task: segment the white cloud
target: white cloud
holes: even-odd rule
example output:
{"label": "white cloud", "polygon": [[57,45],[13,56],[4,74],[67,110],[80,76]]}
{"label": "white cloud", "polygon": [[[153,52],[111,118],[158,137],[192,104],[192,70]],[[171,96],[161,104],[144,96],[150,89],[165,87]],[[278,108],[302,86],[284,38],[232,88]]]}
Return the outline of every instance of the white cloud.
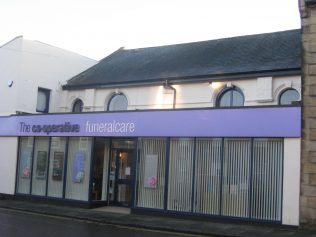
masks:
{"label": "white cloud", "polygon": [[300,23],[297,0],[238,0],[218,1],[204,0],[72,0],[1,0],[0,5],[0,45],[20,34],[27,38],[38,40],[82,54],[99,60],[122,46],[132,48],[188,42],[240,35],[300,28]]}

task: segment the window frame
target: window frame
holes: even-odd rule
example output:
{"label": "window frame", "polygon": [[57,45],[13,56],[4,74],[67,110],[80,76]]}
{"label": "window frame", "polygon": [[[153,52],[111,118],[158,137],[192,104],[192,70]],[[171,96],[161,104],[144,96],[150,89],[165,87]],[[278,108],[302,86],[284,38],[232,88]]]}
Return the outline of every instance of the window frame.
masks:
{"label": "window frame", "polygon": [[[291,88],[287,88],[281,91],[278,98],[278,105],[281,106],[287,106],[294,105],[294,104],[299,102],[300,100],[300,93],[295,88],[289,87]],[[282,96],[288,91],[294,91],[296,92],[298,96],[298,100],[296,101],[292,101],[291,103],[287,104],[281,104],[281,100]]]}
{"label": "window frame", "polygon": [[[238,87],[234,86],[230,87],[226,87],[223,89],[221,91],[217,96],[216,103],[216,107],[221,108],[239,107],[244,107],[245,99],[245,97],[242,91]],[[242,97],[243,101],[243,105],[233,106],[233,96],[230,95],[230,105],[228,106],[220,106],[220,102],[223,96],[227,93],[233,93],[233,91],[239,92]]]}
{"label": "window frame", "polygon": [[[107,105],[106,109],[108,110],[106,111],[126,111],[128,108],[128,100],[125,94],[121,92],[117,92],[119,93],[113,93],[109,99]],[[110,110],[110,105],[113,100],[116,96],[124,96],[124,97],[126,100],[127,104],[126,109],[122,110]]]}
{"label": "window frame", "polygon": [[[47,113],[49,112],[50,96],[51,90],[46,88],[38,87],[37,98],[36,108],[36,112]],[[39,92],[42,92],[46,97],[45,109],[43,110],[38,109],[38,100]]]}
{"label": "window frame", "polygon": [[[82,113],[83,111],[84,104],[82,100],[79,98],[77,98],[73,103],[72,108],[72,112],[75,113]],[[80,102],[81,103],[80,107],[80,111],[75,111],[75,107],[78,105],[76,104]]]}

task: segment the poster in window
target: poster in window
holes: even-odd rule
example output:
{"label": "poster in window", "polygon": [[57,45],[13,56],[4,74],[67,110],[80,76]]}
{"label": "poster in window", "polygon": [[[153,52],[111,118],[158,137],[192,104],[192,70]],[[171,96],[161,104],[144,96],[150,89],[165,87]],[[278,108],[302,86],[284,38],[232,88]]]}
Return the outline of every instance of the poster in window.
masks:
{"label": "poster in window", "polygon": [[83,152],[81,151],[77,151],[79,152],[76,152],[73,163],[73,168],[72,179],[74,183],[79,183],[83,182],[84,178],[84,172],[85,160],[85,156]]}
{"label": "poster in window", "polygon": [[157,188],[157,178],[158,160],[158,154],[147,154],[145,157],[145,162],[144,181],[144,187],[147,188]]}
{"label": "poster in window", "polygon": [[21,163],[21,177],[24,178],[30,178],[31,174],[31,158],[32,160],[31,152],[29,151],[24,151],[22,152]]}
{"label": "poster in window", "polygon": [[46,177],[47,158],[47,151],[38,151],[37,159],[36,172],[36,178],[41,179],[45,179]]}
{"label": "poster in window", "polygon": [[64,152],[56,152],[58,151],[54,152],[53,164],[52,179],[56,181],[62,181],[63,177],[64,158]]}
{"label": "poster in window", "polygon": [[60,144],[61,142],[59,137],[52,137],[51,140],[51,147],[55,149],[59,149],[60,148]]}

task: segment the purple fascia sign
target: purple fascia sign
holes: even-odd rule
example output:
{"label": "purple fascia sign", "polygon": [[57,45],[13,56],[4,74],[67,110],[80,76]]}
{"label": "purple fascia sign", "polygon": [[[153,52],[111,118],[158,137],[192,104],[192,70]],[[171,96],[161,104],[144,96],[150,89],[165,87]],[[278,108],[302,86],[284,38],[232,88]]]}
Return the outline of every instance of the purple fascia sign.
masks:
{"label": "purple fascia sign", "polygon": [[137,111],[93,113],[32,115],[0,117],[0,136],[89,136],[112,137],[191,137],[301,137],[301,107],[271,107],[253,108],[244,108],[216,109],[174,110]]}

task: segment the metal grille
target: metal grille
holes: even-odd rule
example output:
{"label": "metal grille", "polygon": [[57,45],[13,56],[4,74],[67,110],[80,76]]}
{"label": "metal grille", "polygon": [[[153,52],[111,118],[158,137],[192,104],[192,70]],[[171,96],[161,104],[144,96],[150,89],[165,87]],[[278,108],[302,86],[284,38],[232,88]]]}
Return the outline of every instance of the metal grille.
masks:
{"label": "metal grille", "polygon": [[[160,138],[156,139],[140,139],[138,145],[139,143],[139,150],[138,173],[138,193],[137,206],[140,207],[155,208],[162,209],[164,204],[164,195],[165,173],[166,147],[166,139]],[[145,171],[146,167],[145,166],[146,155],[158,155],[157,174],[157,183],[156,188],[152,188],[146,187],[144,179]]]}
{"label": "metal grille", "polygon": [[220,208],[220,199],[221,165],[221,159],[222,139],[196,139],[196,149],[195,182],[195,191],[194,212],[206,214],[219,214]]}
{"label": "metal grille", "polygon": [[194,154],[194,139],[178,139],[174,138],[170,140],[170,151],[169,174],[168,197],[168,210],[187,212],[191,211],[192,191],[193,160]]}

